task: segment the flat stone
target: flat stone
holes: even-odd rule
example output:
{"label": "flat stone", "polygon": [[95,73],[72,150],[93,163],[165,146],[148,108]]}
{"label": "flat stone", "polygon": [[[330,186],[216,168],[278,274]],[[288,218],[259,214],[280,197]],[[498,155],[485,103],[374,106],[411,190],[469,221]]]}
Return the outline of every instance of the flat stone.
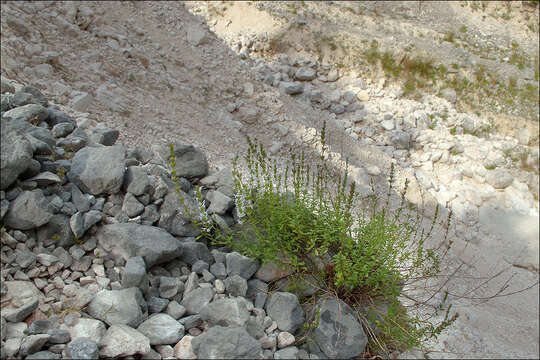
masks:
{"label": "flat stone", "polygon": [[151,345],[161,345],[176,344],[184,335],[184,327],[170,315],[164,314],[155,314],[141,324],[141,325],[136,329],[148,338]]}
{"label": "flat stone", "polygon": [[107,331],[99,345],[100,349],[99,355],[102,357],[124,357],[139,354],[143,356],[151,351],[150,343],[148,338],[138,331],[126,325],[112,325]]}

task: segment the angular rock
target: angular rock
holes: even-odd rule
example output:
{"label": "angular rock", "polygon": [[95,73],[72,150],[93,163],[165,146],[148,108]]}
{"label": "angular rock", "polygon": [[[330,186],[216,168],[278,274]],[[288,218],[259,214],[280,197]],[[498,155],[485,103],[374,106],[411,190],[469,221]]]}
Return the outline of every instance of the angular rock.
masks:
{"label": "angular rock", "polygon": [[185,335],[174,347],[174,356],[179,359],[197,359],[197,357],[193,351],[192,342],[194,338],[194,337],[189,335]]}
{"label": "angular rock", "polygon": [[[160,209],[160,218],[158,224],[158,226],[166,230],[172,235],[186,237],[199,235],[200,231],[192,222],[192,218],[196,221],[200,220],[197,202],[190,196],[181,190],[181,196],[185,199],[183,204],[178,195],[175,191],[170,191],[165,197]],[[188,211],[184,208],[184,204],[187,207]]]}
{"label": "angular rock", "polygon": [[57,354],[50,351],[39,351],[28,356],[24,359],[26,360],[48,360],[61,359],[61,354]]}
{"label": "angular rock", "polygon": [[73,340],[67,345],[66,350],[67,355],[72,359],[99,359],[99,348],[97,343],[91,339],[81,337]]}
{"label": "angular rock", "polygon": [[175,319],[180,319],[186,312],[186,311],[185,307],[181,305],[177,302],[175,301],[170,301],[167,306],[166,313]]}
{"label": "angular rock", "polygon": [[21,344],[19,351],[19,355],[23,357],[38,352],[45,344],[49,339],[51,335],[43,334],[39,334],[35,335],[30,335],[24,338]]}
{"label": "angular rock", "polygon": [[139,354],[143,356],[151,351],[150,343],[148,338],[138,331],[126,325],[112,325],[102,339],[99,345],[100,349],[99,354],[102,357],[124,357]]}
{"label": "angular rock", "polygon": [[132,218],[140,214],[144,211],[144,205],[140,203],[134,195],[130,193],[126,193],[122,207],[122,210],[131,218]]}
{"label": "angular rock", "polygon": [[106,147],[87,147],[78,151],[73,158],[71,168],[67,175],[69,180],[77,185],[83,191],[94,195],[105,194],[113,194],[118,192],[123,184],[124,170],[125,151],[122,145]]}
{"label": "angular rock", "polygon": [[202,309],[211,301],[215,293],[212,288],[198,288],[185,295],[181,303],[181,305],[185,307],[186,313],[190,315],[195,314],[199,314]]}
{"label": "angular rock", "polygon": [[147,304],[149,314],[161,313],[167,306],[169,304],[169,300],[167,299],[154,296],[153,296],[148,299]]}
{"label": "angular rock", "polygon": [[77,323],[69,327],[70,334],[72,339],[75,340],[79,338],[86,338],[92,341],[97,344],[99,343],[106,332],[106,326],[102,321],[93,319],[81,318],[77,320]]}
{"label": "angular rock", "polygon": [[310,342],[310,352],[317,352],[322,351],[327,357],[332,359],[341,358],[351,358],[360,355],[364,350],[368,340],[361,324],[358,320],[353,310],[341,300],[331,297],[326,297],[319,301],[316,308],[319,313],[319,322],[309,336]]}
{"label": "angular rock", "polygon": [[150,187],[150,183],[148,177],[145,170],[139,166],[132,166],[128,167],[124,176],[124,181],[123,186],[125,191],[137,196],[143,195],[143,194],[148,192]]}
{"label": "angular rock", "polygon": [[238,275],[234,275],[225,279],[224,282],[226,289],[227,293],[232,296],[238,296],[245,297],[247,292],[248,287],[247,280]]}
{"label": "angular rock", "polygon": [[38,104],[26,104],[28,105],[21,106],[5,112],[3,116],[13,119],[13,121],[22,121],[35,124],[39,124],[41,122],[46,120],[48,116],[48,113],[46,108]]}
{"label": "angular rock", "polygon": [[304,314],[302,308],[299,303],[297,296],[291,293],[285,292],[276,292],[271,295],[266,304],[265,308],[268,315],[277,322],[278,328],[282,331],[293,333],[304,323]]}
{"label": "angular rock", "polygon": [[239,275],[247,280],[257,271],[260,265],[258,260],[251,259],[236,252],[227,253],[226,258],[226,264],[227,272],[229,276],[235,275]]}
{"label": "angular rock", "polygon": [[10,207],[4,219],[6,225],[12,228],[22,230],[29,230],[46,224],[53,216],[53,210],[48,201],[43,194],[42,189],[34,189],[36,190],[22,192],[10,205]]}
{"label": "angular rock", "polygon": [[296,359],[299,351],[297,347],[293,346],[290,346],[277,351],[274,354],[274,359]]}
{"label": "angular rock", "polygon": [[200,314],[202,319],[208,322],[210,325],[233,326],[243,327],[248,320],[250,316],[244,299],[239,297],[235,298],[228,298],[216,300],[210,303],[202,309]]}
{"label": "angular rock", "polygon": [[125,324],[136,328],[143,320],[143,312],[141,307],[146,307],[141,291],[137,288],[132,288],[117,290],[102,290],[98,292],[88,306],[87,310],[88,314],[97,319],[101,320],[110,325],[121,324]]}
{"label": "angular rock", "polygon": [[7,189],[17,178],[21,174],[29,167],[33,156],[33,151],[30,142],[25,138],[10,129],[11,128],[2,121],[0,136],[0,189],[3,190]]}
{"label": "angular rock", "polygon": [[395,130],[390,133],[390,138],[392,142],[396,147],[398,149],[403,149],[408,150],[411,146],[411,142],[410,135],[407,133],[403,131],[397,130]]}
{"label": "angular rock", "polygon": [[170,315],[164,314],[155,314],[138,326],[137,330],[147,337],[149,340],[151,345],[168,345],[177,343],[184,335],[184,327]]}
{"label": "angular rock", "polygon": [[[175,142],[173,145],[173,150],[175,158],[175,168],[177,177],[192,178],[201,178],[207,175],[208,171],[208,163],[205,154],[199,149],[192,145]],[[158,151],[158,155],[166,165],[170,166],[171,163],[170,158],[170,150],[169,146],[162,146]]]}
{"label": "angular rock", "polygon": [[208,248],[204,243],[198,242],[182,242],[181,245],[182,253],[180,257],[180,260],[190,265],[194,265],[197,261],[201,260],[209,264],[212,264],[214,260]]}
{"label": "angular rock", "polygon": [[236,327],[231,327],[213,326],[207,332],[194,338],[191,342],[194,353],[201,359],[253,359],[262,357],[262,352],[261,343],[249,335],[245,329]]}
{"label": "angular rock", "polygon": [[206,194],[206,199],[210,201],[210,205],[207,211],[210,214],[217,214],[224,215],[228,210],[232,208],[234,204],[234,200],[218,191],[211,190]]}
{"label": "angular rock", "polygon": [[147,276],[146,269],[146,265],[143,258],[140,256],[136,256],[128,259],[125,266],[124,271],[122,275],[122,279],[121,283],[124,288],[135,287],[139,287]]}
{"label": "angular rock", "polygon": [[263,264],[261,266],[258,270],[255,275],[256,278],[265,282],[271,282],[282,278],[288,276],[292,274],[292,270],[289,268],[284,269],[273,262],[270,261]]}
{"label": "angular rock", "polygon": [[102,226],[96,234],[99,244],[106,251],[111,252],[116,256],[127,260],[131,257],[138,256],[142,256],[148,268],[160,263],[166,262],[182,255],[182,243],[164,230],[156,227],[149,226],[130,223],[117,223]]}

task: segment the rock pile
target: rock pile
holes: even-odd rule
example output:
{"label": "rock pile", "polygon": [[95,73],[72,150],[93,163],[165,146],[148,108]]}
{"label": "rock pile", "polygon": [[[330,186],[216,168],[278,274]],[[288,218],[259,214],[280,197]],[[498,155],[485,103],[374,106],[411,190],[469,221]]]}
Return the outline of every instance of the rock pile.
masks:
{"label": "rock pile", "polygon": [[[208,213],[220,226],[231,227],[236,221],[232,173],[227,169],[211,174],[204,152],[192,146],[178,143],[147,150],[116,145],[118,131],[100,126],[86,127],[48,102],[37,88],[14,86],[2,77],[1,168],[2,272],[1,358],[50,359],[69,358],[96,359],[100,357],[194,358],[339,358],[354,357],[362,353],[367,343],[367,337],[355,313],[339,299],[328,296],[317,303],[311,313],[320,312],[320,321],[306,315],[297,296],[278,286],[277,291],[269,292],[269,284],[287,275],[270,264],[261,267],[259,262],[225,248],[213,248],[195,238],[201,230],[190,221],[189,215],[199,210],[193,185],[200,184]],[[306,322],[313,329],[304,345],[296,346],[296,340]],[[182,204],[170,175],[173,162],[186,208]]]}

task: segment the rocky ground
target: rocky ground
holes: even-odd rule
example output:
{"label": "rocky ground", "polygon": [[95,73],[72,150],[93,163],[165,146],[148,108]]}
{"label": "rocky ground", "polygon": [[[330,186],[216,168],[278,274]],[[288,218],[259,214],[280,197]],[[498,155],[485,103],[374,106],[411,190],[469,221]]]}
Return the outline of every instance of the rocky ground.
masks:
{"label": "rocky ground", "polygon": [[[313,159],[317,156],[317,134],[325,119],[328,123],[327,137],[333,163],[348,157],[354,179],[364,191],[372,178],[383,193],[391,162],[397,166],[397,192],[409,178],[408,200],[423,207],[429,219],[437,202],[453,210],[456,222],[452,230],[455,260],[466,263],[466,273],[452,286],[463,295],[473,284],[465,276],[484,277],[504,267],[513,276],[508,293],[538,282],[538,139],[537,104],[529,118],[520,115],[521,107],[500,104],[496,116],[485,110],[474,114],[458,89],[442,88],[415,99],[404,96],[401,85],[375,67],[371,73],[347,60],[347,47],[376,39],[385,46],[411,42],[442,59],[456,58],[464,74],[473,70],[470,63],[482,61],[495,76],[514,76],[519,84],[538,83],[533,68],[509,61],[482,59],[474,50],[463,45],[471,38],[459,37],[460,47],[437,41],[451,29],[466,25],[467,33],[483,47],[490,43],[494,53],[517,42],[524,55],[538,55],[538,29],[527,28],[526,10],[504,26],[492,15],[482,23],[477,12],[456,3],[424,3],[419,7],[401,4],[392,16],[384,3],[207,3],[182,3],[3,2],[1,22],[2,110],[23,118],[22,106],[36,102],[45,105],[35,90],[22,89],[22,84],[38,88],[59,110],[33,108],[39,119],[16,130],[33,133],[30,145],[18,145],[33,168],[3,194],[2,217],[24,200],[41,208],[46,200],[37,190],[59,181],[44,170],[58,173],[64,155],[88,145],[82,141],[112,145],[116,140],[132,150],[135,146],[158,153],[160,146],[177,141],[192,144],[204,151],[213,172],[230,166],[233,155],[246,149],[244,134],[260,139],[278,159],[304,148]],[[47,238],[28,230],[51,221],[49,215],[39,213],[45,223],[13,226],[2,237],[2,277],[14,286],[8,294],[27,288],[30,294],[21,302],[33,305],[9,318],[8,327],[23,327],[20,316],[31,314],[34,309],[64,311],[63,302],[82,288],[92,293],[123,288],[124,264],[95,254],[98,242],[87,241],[65,251],[43,242]],[[479,304],[463,299],[451,299],[462,316],[431,348],[430,357],[538,357],[538,285],[525,292]],[[116,220],[121,223],[137,217],[141,225],[158,224],[163,214],[159,199],[141,199],[142,193],[126,191],[117,197],[118,188],[103,190],[112,196],[103,198],[78,183],[80,192],[71,188],[57,194],[43,190],[54,208],[44,212],[57,217],[59,226],[78,238],[94,228],[108,208],[113,218],[121,208],[130,213]],[[198,292],[219,293],[211,267],[198,273],[185,258],[184,264],[153,275],[147,262],[148,275],[181,278],[185,296],[189,281],[201,281]],[[12,350],[23,356],[30,353],[20,342],[25,338],[60,353],[69,347],[52,345],[45,329],[23,336],[18,329],[8,338]],[[505,284],[503,279],[468,294],[474,298],[488,296]],[[148,164],[152,152],[127,152],[132,165]],[[358,39],[342,23],[360,21],[366,29]],[[326,39],[318,52],[310,40],[317,39],[317,31],[343,40]],[[132,330],[115,329],[109,321],[94,326],[125,336]],[[166,358],[178,339],[154,350]],[[456,23],[432,21],[440,15],[457,14]],[[262,306],[254,306],[250,316],[264,319]],[[54,153],[58,165],[47,164],[40,157]],[[227,262],[213,257],[199,259],[210,265]],[[28,301],[41,291],[46,301]],[[163,304],[167,298],[158,292],[152,294]],[[66,321],[61,329],[76,337]],[[79,208],[74,198],[88,200]],[[528,16],[538,20],[537,10]],[[146,174],[156,177],[148,166]],[[237,302],[221,306],[242,306]],[[279,337],[278,329],[268,332]],[[161,288],[156,279],[152,287]]]}

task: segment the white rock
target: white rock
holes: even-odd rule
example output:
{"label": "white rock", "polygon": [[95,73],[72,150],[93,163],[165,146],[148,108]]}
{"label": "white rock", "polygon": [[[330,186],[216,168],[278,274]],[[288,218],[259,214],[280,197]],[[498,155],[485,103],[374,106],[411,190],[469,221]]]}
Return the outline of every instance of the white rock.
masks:
{"label": "white rock", "polygon": [[283,348],[292,345],[295,341],[295,336],[288,332],[280,332],[277,338],[278,348]]}
{"label": "white rock", "polygon": [[174,346],[174,356],[179,359],[197,359],[197,357],[193,350],[191,342],[192,342],[193,337],[194,336],[186,335]]}

